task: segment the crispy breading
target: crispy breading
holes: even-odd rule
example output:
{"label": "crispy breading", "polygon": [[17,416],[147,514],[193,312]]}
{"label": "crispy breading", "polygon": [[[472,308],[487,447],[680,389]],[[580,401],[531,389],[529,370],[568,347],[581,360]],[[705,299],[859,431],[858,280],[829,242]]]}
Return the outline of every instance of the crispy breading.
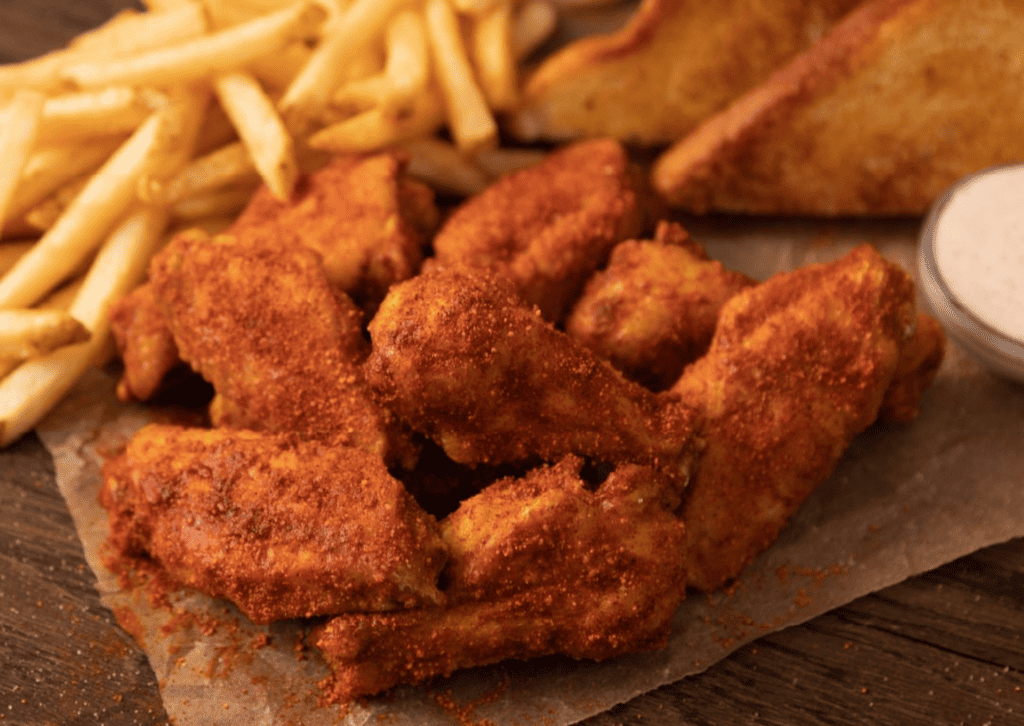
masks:
{"label": "crispy breading", "polygon": [[181,363],[177,348],[172,335],[166,324],[152,285],[144,283],[127,295],[115,301],[109,310],[111,330],[124,366],[124,371],[117,387],[117,395],[122,401],[148,400],[155,394],[168,372]]}
{"label": "crispy breading", "polygon": [[518,299],[510,284],[482,270],[437,269],[394,286],[369,327],[374,349],[366,364],[366,378],[389,408],[410,426],[437,441],[454,461],[469,464],[556,460],[571,453],[610,463],[632,462],[658,465],[684,484],[689,475],[699,446],[693,434],[695,419],[692,411],[625,379],[618,371],[542,318]]}
{"label": "crispy breading", "polygon": [[278,200],[268,188],[262,186],[228,232],[240,236],[255,234],[293,239],[319,253],[329,280],[352,297],[357,304],[372,312],[391,284],[415,275],[423,256],[423,249],[440,219],[430,188],[404,174],[407,159],[392,151],[368,156],[338,156],[324,167],[301,178],[291,198],[285,202]]}
{"label": "crispy breading", "polygon": [[433,244],[436,256],[432,263],[443,266],[460,265],[489,269],[511,279],[526,301],[539,307],[546,319],[556,322],[562,318],[578,294],[586,278],[604,262],[614,243],[640,234],[644,219],[644,204],[638,191],[639,181],[623,147],[613,140],[603,139],[569,146],[551,153],[540,164],[508,174],[457,208],[436,235]]}
{"label": "crispy breading", "polygon": [[914,335],[902,350],[899,365],[893,381],[886,393],[879,414],[881,420],[906,423],[919,415],[921,399],[925,391],[933,382],[944,358],[946,347],[946,335],[940,324],[925,313],[919,313]]}
{"label": "crispy breading", "polygon": [[817,486],[828,477],[855,434],[875,421],[885,396],[900,367],[901,356],[915,328],[914,285],[908,275],[868,246],[861,246],[835,263],[810,266],[777,276],[737,294],[723,308],[709,352],[688,368],[667,395],[677,396],[704,414],[702,436],[707,442],[698,470],[686,492],[682,515],[687,524],[689,580],[695,587],[711,591],[736,575],[756,555],[772,544],[790,517]]}
{"label": "crispy breading", "polygon": [[661,390],[676,382],[684,367],[706,351],[715,329],[719,310],[727,299],[756,282],[745,275],[727,269],[719,262],[710,260],[703,248],[691,239],[683,227],[675,223],[660,222],[653,240],[630,240],[618,244],[613,250],[607,266],[593,275],[565,321],[565,331],[595,353],[607,359],[627,377],[655,390]]}
{"label": "crispy breading", "polygon": [[635,651],[664,647],[672,617],[685,596],[684,524],[669,511],[676,502],[664,495],[673,490],[648,467],[629,465],[618,468],[592,493],[580,478],[581,459],[570,457],[553,466],[536,469],[523,478],[501,480],[467,501],[441,524],[451,555],[445,573],[448,606],[383,615],[345,615],[332,619],[318,634],[316,642],[334,671],[323,685],[329,700],[343,702],[402,683],[415,683],[465,667],[556,653],[597,661]]}
{"label": "crispy breading", "polygon": [[151,424],[134,436],[123,453],[105,464],[101,500],[111,519],[110,544],[118,556],[151,559],[174,583],[233,601],[254,622],[350,612],[383,611],[440,604],[445,600],[435,584],[447,555],[436,520],[421,510],[378,458],[359,449],[299,440],[295,435],[194,428]]}
{"label": "crispy breading", "polygon": [[985,167],[1024,159],[1024,96],[1016,92],[1021,51],[1018,29],[1024,22],[1024,4],[1010,0],[869,0],[836,26],[833,32],[672,146],[655,162],[653,185],[674,205],[697,211],[712,209],[757,213],[840,214],[922,214],[956,179]]}
{"label": "crispy breading", "polygon": [[652,0],[644,1],[627,25],[614,33],[578,39],[543,61],[526,79],[520,110],[506,124],[513,134],[523,140],[564,140],[609,136],[629,142],[651,145],[672,142],[768,76],[774,69],[823,35],[828,28],[856,6],[859,0]]}
{"label": "crispy breading", "polygon": [[315,253],[302,246],[286,245],[259,235],[209,237],[196,230],[176,236],[151,262],[150,275],[160,306],[183,360],[214,386],[217,397],[210,411],[214,424],[258,430],[296,432],[308,437],[331,439],[375,453],[390,463],[411,463],[414,457],[410,441],[393,416],[374,402],[359,366],[368,349],[361,329],[361,313],[351,300],[330,285]]}

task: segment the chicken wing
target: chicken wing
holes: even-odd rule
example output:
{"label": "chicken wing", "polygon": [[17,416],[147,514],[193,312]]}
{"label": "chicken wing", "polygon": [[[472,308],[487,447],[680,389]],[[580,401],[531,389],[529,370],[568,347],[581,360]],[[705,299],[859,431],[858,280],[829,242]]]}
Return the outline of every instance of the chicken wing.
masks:
{"label": "chicken wing", "polygon": [[374,349],[365,366],[368,381],[388,407],[411,426],[436,441],[454,461],[466,464],[494,464],[534,460],[554,461],[567,454],[578,454],[609,463],[654,463],[685,483],[698,450],[693,411],[676,401],[661,398],[625,378],[607,363],[555,328],[522,303],[509,284],[481,270],[436,269],[394,286],[369,327]]}
{"label": "chicken wing", "polygon": [[178,236],[151,261],[150,277],[168,325],[183,359],[212,384],[217,394],[210,413],[215,425],[258,430],[296,432],[308,437],[329,438],[373,452],[391,463],[410,464],[415,452],[407,436],[393,416],[374,402],[358,365],[368,350],[360,324],[361,313],[350,300],[330,287],[316,254],[302,246],[287,246],[259,235],[210,237],[195,231]]}
{"label": "chicken wing", "polygon": [[870,247],[863,245],[835,263],[812,266],[777,276],[732,298],[723,308],[709,352],[686,370],[669,392],[703,412],[705,447],[699,470],[687,490],[683,513],[688,532],[687,556],[691,585],[711,591],[737,574],[757,554],[773,542],[791,515],[818,485],[828,477],[854,435],[875,421],[915,325],[914,288],[909,276]]}
{"label": "chicken wing", "polygon": [[726,300],[755,281],[708,258],[706,252],[676,223],[660,222],[653,241],[623,241],[614,248],[606,268],[593,274],[565,322],[565,331],[597,354],[607,359],[628,378],[655,390],[667,388],[678,379],[684,367],[706,351],[715,329],[719,310]]}
{"label": "chicken wing", "polygon": [[623,147],[613,140],[598,140],[579,143],[551,153],[544,161],[532,167],[505,176],[455,210],[434,239],[435,263],[444,266],[459,264],[495,270],[512,280],[526,301],[539,307],[547,320],[559,322],[579,292],[586,278],[601,265],[616,242],[640,234],[644,217],[636,180]]}
{"label": "chicken wing", "polygon": [[880,420],[906,423],[918,416],[922,394],[932,383],[944,358],[946,343],[945,332],[939,323],[925,313],[919,313],[914,335],[903,349],[896,375],[885,396],[879,415]]}
{"label": "chicken wing", "polygon": [[155,394],[168,372],[181,363],[173,336],[166,324],[152,285],[145,283],[110,306],[109,314],[111,329],[124,366],[124,372],[117,388],[117,395],[122,401],[147,400]]}
{"label": "chicken wing", "polygon": [[192,429],[154,424],[144,427],[129,443],[125,452],[105,464],[101,501],[111,516],[111,547],[121,556],[151,558],[174,583],[232,601],[254,622],[356,611],[381,611],[441,604],[444,598],[435,585],[447,553],[436,521],[420,509],[378,458],[359,449],[302,441],[291,435],[217,429]]}
{"label": "chicken wing", "polygon": [[444,608],[411,610],[387,615],[353,614],[332,619],[320,632],[316,643],[331,664],[334,675],[323,685],[329,700],[342,702],[384,690],[398,683],[414,683],[461,668],[556,653],[594,660],[665,646],[672,617],[685,596],[684,526],[669,510],[675,505],[671,487],[650,468],[629,464],[617,469],[592,493],[580,478],[581,459],[569,457],[555,465],[535,470],[522,479],[503,479],[467,501],[441,523],[451,554],[446,572],[448,605]]}
{"label": "chicken wing", "polygon": [[293,197],[286,202],[279,201],[266,187],[260,189],[229,231],[237,236],[257,235],[291,239],[319,253],[329,280],[371,314],[391,284],[412,276],[418,269],[426,242],[438,224],[439,216],[430,188],[404,174],[406,159],[394,153],[385,152],[369,156],[340,156],[323,168],[300,179]]}

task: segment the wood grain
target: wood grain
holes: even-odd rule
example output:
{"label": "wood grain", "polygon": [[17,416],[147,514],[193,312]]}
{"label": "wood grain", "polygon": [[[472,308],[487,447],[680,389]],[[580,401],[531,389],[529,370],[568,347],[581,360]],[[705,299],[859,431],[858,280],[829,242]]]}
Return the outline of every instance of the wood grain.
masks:
{"label": "wood grain", "polygon": [[[736,652],[702,674],[649,693],[587,721],[588,726],[626,724],[716,726],[747,724],[801,725],[805,724],[907,726],[914,724],[970,724],[1000,726],[1024,724],[1024,539],[982,551],[853,602],[807,623],[764,638]],[[168,724],[152,672],[140,650],[100,604],[70,518],[54,482],[52,462],[37,438],[31,434],[0,453],[0,724],[129,725]],[[126,3],[121,0],[56,1],[0,0],[0,61],[26,58],[61,44],[77,32],[96,25]]]}

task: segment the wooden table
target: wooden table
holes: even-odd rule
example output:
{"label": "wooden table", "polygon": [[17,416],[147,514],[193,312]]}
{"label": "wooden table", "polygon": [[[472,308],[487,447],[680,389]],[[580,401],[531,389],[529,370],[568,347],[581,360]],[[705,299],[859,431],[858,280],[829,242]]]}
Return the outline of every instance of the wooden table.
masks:
{"label": "wooden table", "polygon": [[[747,645],[706,672],[639,697],[587,722],[591,726],[622,724],[786,724],[968,724],[1000,726],[1024,723],[1024,540],[1015,540],[977,553],[854,602],[815,619]],[[143,654],[99,602],[70,517],[54,482],[52,461],[36,437],[31,434],[0,453],[0,724],[166,724],[167,720],[153,675]],[[124,0],[1,0],[0,5],[0,62],[35,55],[98,23],[124,4]]]}

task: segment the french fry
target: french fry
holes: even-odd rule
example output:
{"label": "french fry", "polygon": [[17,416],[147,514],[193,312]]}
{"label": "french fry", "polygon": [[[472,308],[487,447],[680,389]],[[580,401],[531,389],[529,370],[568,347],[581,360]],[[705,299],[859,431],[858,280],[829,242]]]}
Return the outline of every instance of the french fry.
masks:
{"label": "french fry", "polygon": [[505,0],[483,15],[475,19],[472,28],[471,42],[472,56],[479,83],[491,108],[496,111],[505,111],[515,108],[518,98],[518,88],[517,67],[512,44],[511,20],[512,16],[511,1]]}
{"label": "french fry", "polygon": [[268,15],[176,45],[122,58],[105,61],[82,61],[61,70],[61,77],[83,88],[93,88],[112,85],[161,86],[193,81],[247,66],[261,56],[273,52],[294,38],[308,35],[324,18],[324,10],[308,0],[300,1]]}
{"label": "french fry", "polygon": [[298,173],[293,141],[272,104],[253,77],[244,73],[236,72],[216,77],[214,87],[222,106],[232,121],[256,168],[272,193],[280,200],[287,200],[291,195]]}
{"label": "french fry", "polygon": [[26,240],[22,241],[7,241],[0,243],[0,275],[2,275],[12,268],[16,262],[30,250],[34,244],[34,240]]}
{"label": "french fry", "polygon": [[340,122],[326,127],[310,136],[307,143],[313,149],[342,153],[357,152],[372,152],[422,136],[433,134],[444,122],[443,108],[437,93],[430,89],[419,96],[408,114],[395,117],[389,116],[379,108],[372,109]]}
{"label": "french fry", "polygon": [[109,328],[107,309],[114,300],[132,289],[143,277],[148,261],[166,224],[166,213],[160,207],[150,207],[131,215],[107,238],[68,311],[71,316],[80,321],[92,335],[87,342],[62,347],[46,355],[26,361],[0,381],[0,446],[7,445],[31,429],[66,393],[108,344]]}
{"label": "french fry", "polygon": [[0,360],[23,360],[48,353],[61,346],[86,341],[89,337],[89,331],[78,321],[65,312],[57,310],[20,310],[0,310]]}
{"label": "french fry", "polygon": [[24,213],[24,221],[37,233],[46,231],[52,227],[78,195],[88,182],[89,175],[81,175],[63,185],[52,194]]}
{"label": "french fry", "polygon": [[463,155],[455,146],[435,138],[424,138],[405,143],[404,148],[411,154],[407,169],[408,173],[438,189],[459,196],[470,196],[483,190],[490,181],[486,173]]}
{"label": "french fry", "polygon": [[301,130],[322,113],[343,78],[344,70],[349,61],[378,36],[396,11],[411,0],[357,0],[326,25],[321,42],[306,65],[285,92],[278,104],[279,110],[292,130]]}
{"label": "french fry", "polygon": [[107,59],[135,54],[176,44],[205,32],[206,26],[201,7],[190,2],[166,13],[136,14],[130,18],[119,15],[98,28],[81,35],[66,49],[58,50],[24,62],[0,66],[0,96],[21,88],[32,88],[48,93],[60,93],[69,86],[62,76],[63,70],[70,65],[98,57]]}
{"label": "french fry", "polygon": [[514,57],[520,61],[532,53],[553,34],[557,23],[557,11],[549,0],[525,0],[514,13],[511,26],[511,38]]}
{"label": "french fry", "polygon": [[362,110],[378,106],[387,114],[393,115],[409,108],[417,95],[425,89],[430,79],[429,56],[425,29],[420,15],[411,11],[401,11],[388,26],[386,36],[386,62],[383,72],[370,77],[349,82],[341,87],[333,98],[334,104],[343,105],[351,104]]}
{"label": "french fry", "polygon": [[312,50],[302,41],[291,41],[284,45],[278,52],[258,58],[249,65],[247,70],[271,91],[282,93],[294,80],[297,75],[308,62],[312,54]]}
{"label": "french fry", "polygon": [[102,238],[125,212],[135,198],[139,184],[158,162],[161,153],[166,153],[166,147],[174,138],[169,128],[174,125],[169,110],[152,115],[91,178],[64,213],[39,241],[0,281],[0,308],[25,307],[35,302],[62,280],[93,250]]}
{"label": "french fry", "polygon": [[179,200],[173,203],[170,208],[171,215],[176,222],[190,222],[213,217],[222,217],[228,215],[237,215],[249,202],[258,185],[252,183],[205,192]]}
{"label": "french fry", "polygon": [[16,186],[36,139],[45,99],[43,94],[35,90],[23,89],[16,93],[4,112],[0,124],[0,159],[4,160],[0,168],[0,220],[6,219],[6,211],[14,194]]}
{"label": "french fry", "polygon": [[131,133],[154,111],[166,105],[167,99],[162,93],[149,89],[137,89],[121,86],[113,86],[101,90],[66,94],[48,98],[43,106],[38,138],[40,143],[67,142],[77,137],[106,136]]}
{"label": "french fry", "polygon": [[450,129],[460,150],[469,153],[497,144],[497,125],[475,80],[461,35],[458,20],[448,0],[425,0],[425,15],[427,31],[431,46],[435,72],[445,105]]}
{"label": "french fry", "polygon": [[472,16],[482,16],[488,14],[494,10],[496,6],[505,0],[451,0],[453,7],[460,13]]}
{"label": "french fry", "polygon": [[195,159],[168,183],[166,189],[166,197],[169,202],[173,203],[218,190],[232,184],[250,186],[258,180],[258,174],[248,151],[242,142],[235,142],[226,145],[215,151]]}
{"label": "french fry", "polygon": [[124,57],[155,49],[173,46],[204,35],[209,29],[203,7],[199,3],[188,1],[178,3],[164,10],[145,13],[124,11],[96,29],[77,36],[69,45],[69,49],[82,58],[103,58]]}

